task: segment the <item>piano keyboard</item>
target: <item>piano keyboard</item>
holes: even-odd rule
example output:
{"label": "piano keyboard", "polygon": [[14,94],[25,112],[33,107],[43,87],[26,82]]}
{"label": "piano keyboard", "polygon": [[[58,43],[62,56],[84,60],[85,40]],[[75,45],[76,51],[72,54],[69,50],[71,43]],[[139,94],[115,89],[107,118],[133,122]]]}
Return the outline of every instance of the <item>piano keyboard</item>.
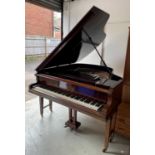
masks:
{"label": "piano keyboard", "polygon": [[43,93],[50,96],[57,97],[71,101],[76,104],[81,105],[88,108],[92,109],[96,111],[100,109],[103,105],[103,103],[97,101],[93,101],[89,99],[84,98],[86,97],[81,97],[71,94],[57,90],[49,90],[39,87],[35,87],[32,89],[38,92]]}

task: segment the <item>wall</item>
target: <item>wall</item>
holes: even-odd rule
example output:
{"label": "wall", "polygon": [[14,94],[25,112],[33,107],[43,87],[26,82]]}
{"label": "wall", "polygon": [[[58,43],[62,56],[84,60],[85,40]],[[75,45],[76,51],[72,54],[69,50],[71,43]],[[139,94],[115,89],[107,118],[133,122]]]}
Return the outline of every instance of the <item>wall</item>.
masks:
{"label": "wall", "polygon": [[[107,12],[110,14],[110,18],[106,26],[105,31],[107,35],[107,36],[102,46],[98,47],[98,48],[102,54],[105,61],[106,61],[107,65],[113,68],[115,73],[121,76],[123,76],[124,66],[125,62],[126,50],[128,34],[128,29],[130,21],[130,1],[128,0],[80,0],[76,0],[72,2],[65,2],[64,5],[64,37],[73,27],[84,15],[90,8],[94,5]],[[83,59],[84,60],[80,62],[88,63],[97,64],[101,63],[98,57],[94,50],[94,52],[90,54],[87,58]]]}
{"label": "wall", "polygon": [[28,35],[35,35],[51,37],[53,36],[53,11],[50,10],[33,4],[29,3],[26,2],[25,5],[25,34]]}

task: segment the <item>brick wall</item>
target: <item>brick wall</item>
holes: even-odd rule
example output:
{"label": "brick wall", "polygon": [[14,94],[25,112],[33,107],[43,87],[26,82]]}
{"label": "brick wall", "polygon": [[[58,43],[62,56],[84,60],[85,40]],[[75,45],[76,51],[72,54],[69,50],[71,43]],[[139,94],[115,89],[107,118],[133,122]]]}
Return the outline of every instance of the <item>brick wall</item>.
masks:
{"label": "brick wall", "polygon": [[25,5],[25,34],[28,35],[35,35],[51,37],[53,36],[53,11],[50,10],[36,5],[31,4],[26,2]]}

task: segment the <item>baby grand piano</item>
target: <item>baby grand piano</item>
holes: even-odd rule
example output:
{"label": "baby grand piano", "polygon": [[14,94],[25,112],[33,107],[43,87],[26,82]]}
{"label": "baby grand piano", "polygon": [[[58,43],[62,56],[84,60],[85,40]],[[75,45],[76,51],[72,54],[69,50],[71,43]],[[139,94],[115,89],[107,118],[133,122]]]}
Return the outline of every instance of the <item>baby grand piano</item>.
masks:
{"label": "baby grand piano", "polygon": [[[114,132],[117,108],[120,102],[122,89],[122,81],[121,77],[113,74],[113,69],[107,66],[102,58],[99,53],[96,47],[103,41],[105,37],[105,33],[103,32],[104,26],[109,18],[109,14],[93,6],[90,10],[71,31],[54,50],[36,69],[36,76],[37,82],[29,86],[29,91],[34,94],[38,95],[40,100],[40,112],[43,116],[43,109],[48,106],[44,106],[43,99],[45,98],[49,99],[49,107],[52,112],[52,101],[56,102],[65,106],[69,108],[69,120],[65,123],[65,127],[69,127],[72,129],[76,129],[80,126],[80,122],[77,121],[77,111],[93,117],[106,122],[105,129],[104,145],[103,150],[105,152],[111,139]],[[101,59],[103,65],[98,65],[75,63],[80,60],[89,54],[93,50],[95,50]]]}

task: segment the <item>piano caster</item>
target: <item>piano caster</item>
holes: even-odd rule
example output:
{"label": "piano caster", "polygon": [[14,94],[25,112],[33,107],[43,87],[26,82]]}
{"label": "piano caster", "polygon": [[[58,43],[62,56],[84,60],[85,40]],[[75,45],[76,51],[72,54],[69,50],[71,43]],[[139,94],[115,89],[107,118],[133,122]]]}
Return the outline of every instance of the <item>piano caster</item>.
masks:
{"label": "piano caster", "polygon": [[111,143],[113,139],[114,135],[114,133],[112,133],[109,139],[110,144]]}
{"label": "piano caster", "polygon": [[108,151],[107,150],[107,148],[105,148],[101,151],[104,152]]}
{"label": "piano caster", "polygon": [[110,138],[109,142],[111,143],[112,142],[112,138]]}

